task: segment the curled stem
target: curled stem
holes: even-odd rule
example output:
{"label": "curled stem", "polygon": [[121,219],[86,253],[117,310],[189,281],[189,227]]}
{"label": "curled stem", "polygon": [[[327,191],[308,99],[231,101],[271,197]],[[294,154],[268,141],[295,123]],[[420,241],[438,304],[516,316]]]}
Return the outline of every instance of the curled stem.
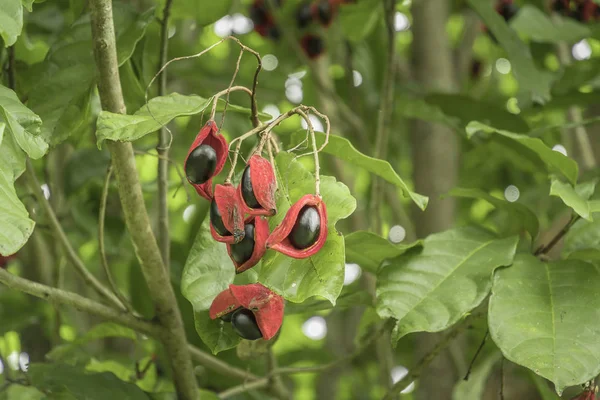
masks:
{"label": "curled stem", "polygon": [[133,310],[127,299],[125,297],[121,292],[113,278],[107,259],[104,238],[104,232],[106,208],[110,181],[113,169],[111,163],[107,170],[107,171],[102,192],[100,206],[98,224],[98,236],[99,248],[101,263],[110,286],[114,294],[120,301],[126,310],[133,314]]}
{"label": "curled stem", "polygon": [[309,117],[301,110],[297,110],[298,114],[302,116],[305,120],[307,124],[309,133],[312,143],[314,159],[315,167],[315,194],[320,197],[320,166],[318,154],[319,150],[317,149],[316,138],[312,124]]}
{"label": "curled stem", "polygon": [[[229,95],[230,92],[237,91],[243,91],[247,93],[251,96],[252,96],[252,92],[247,88],[243,86],[232,86],[234,87],[229,87],[226,89],[217,93],[213,98],[213,103],[210,116],[210,119],[214,119],[214,117],[216,113],[217,104],[220,97],[226,94]],[[228,103],[228,101],[226,101],[226,106]]]}

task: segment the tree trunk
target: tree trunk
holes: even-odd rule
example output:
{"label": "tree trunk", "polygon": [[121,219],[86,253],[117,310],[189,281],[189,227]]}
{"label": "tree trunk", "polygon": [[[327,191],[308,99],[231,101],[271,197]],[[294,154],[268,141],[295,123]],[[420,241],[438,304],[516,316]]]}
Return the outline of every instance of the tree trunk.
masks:
{"label": "tree trunk", "polygon": [[[427,211],[415,213],[416,231],[418,237],[424,237],[432,233],[442,231],[452,226],[455,214],[455,201],[450,198],[440,201],[439,196],[443,194],[456,184],[459,161],[459,142],[454,132],[446,126],[422,121],[414,121],[412,128],[412,147],[415,187],[416,191],[431,197]],[[451,51],[446,33],[446,24],[449,13],[449,2],[432,0],[413,1],[412,11],[413,19],[413,75],[426,92],[450,92],[455,90],[454,72]],[[420,379],[416,399],[424,399],[451,400],[452,390],[457,378],[448,350],[441,352]],[[416,359],[420,359],[441,337],[435,334],[422,334],[417,340]]]}

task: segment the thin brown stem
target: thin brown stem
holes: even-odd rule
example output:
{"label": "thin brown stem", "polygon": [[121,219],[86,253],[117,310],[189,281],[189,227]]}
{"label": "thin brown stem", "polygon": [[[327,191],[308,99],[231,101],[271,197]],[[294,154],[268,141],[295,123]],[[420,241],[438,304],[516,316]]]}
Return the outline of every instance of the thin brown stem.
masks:
{"label": "thin brown stem", "polygon": [[470,363],[466,374],[463,380],[467,381],[469,378],[473,367],[486,342],[486,340],[489,334],[489,330],[487,328],[484,336],[473,357]]}
{"label": "thin brown stem", "polygon": [[112,164],[108,166],[101,197],[98,224],[98,236],[99,250],[101,263],[110,285],[115,296],[120,300],[123,307],[133,314],[133,309],[129,302],[121,292],[113,278],[107,258],[106,253],[104,237],[105,216],[106,212],[108,194],[110,182],[112,174]]}
{"label": "thin brown stem", "polygon": [[90,272],[87,269],[72,246],[49,202],[44,195],[43,191],[39,182],[35,174],[34,168],[30,160],[27,160],[26,179],[38,202],[44,211],[49,221],[50,227],[58,241],[64,249],[67,258],[82,278],[86,284],[96,291],[99,295],[111,304],[120,309],[124,309],[119,299]]}
{"label": "thin brown stem", "polygon": [[16,79],[15,56],[15,50],[14,46],[11,46],[7,48],[8,54],[8,65],[7,69],[8,79],[8,87],[14,91],[15,89],[16,91]]}
{"label": "thin brown stem", "polygon": [[551,240],[547,245],[543,245],[538,248],[534,253],[535,256],[546,254],[563,238],[573,225],[581,217],[578,215],[574,215],[570,220]]}
{"label": "thin brown stem", "polygon": [[[252,94],[251,90],[243,86],[233,86],[219,92],[213,96],[213,103],[210,116],[210,119],[213,120],[215,116],[217,107],[217,104],[220,97],[226,94],[229,95],[230,92],[237,91],[243,91],[247,93],[251,96],[252,96]],[[226,104],[226,106],[228,102],[227,100]]]}
{"label": "thin brown stem", "polygon": [[[168,272],[170,268],[170,235],[169,220],[168,199],[169,165],[167,161],[171,139],[170,134],[164,125],[158,132],[158,144],[156,148],[157,152],[160,157],[158,161],[157,181],[158,187],[158,241],[160,250],[164,265]],[[169,23],[170,9],[174,0],[166,0],[163,10],[163,17],[161,23],[159,55],[159,68],[167,62],[168,46]],[[158,84],[158,96],[162,96],[166,94],[167,78],[166,70],[160,77]]]}

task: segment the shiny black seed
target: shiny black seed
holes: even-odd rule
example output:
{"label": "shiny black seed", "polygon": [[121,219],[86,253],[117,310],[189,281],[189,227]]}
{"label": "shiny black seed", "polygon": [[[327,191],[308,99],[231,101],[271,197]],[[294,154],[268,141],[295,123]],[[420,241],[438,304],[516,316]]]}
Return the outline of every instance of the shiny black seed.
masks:
{"label": "shiny black seed", "polygon": [[251,175],[250,166],[247,166],[243,174],[242,179],[242,196],[244,201],[248,207],[253,208],[259,208],[261,207],[256,198],[253,189],[251,179]]}
{"label": "shiny black seed", "polygon": [[241,337],[248,340],[256,340],[261,338],[262,334],[257,324],[256,319],[252,311],[244,308],[240,308],[232,314],[231,320],[232,326],[236,333]]}
{"label": "shiny black seed", "polygon": [[217,162],[217,155],[215,150],[210,145],[204,144],[197,147],[189,154],[185,167],[186,176],[189,181],[195,184],[201,184],[207,181],[213,174],[215,170]]}
{"label": "shiny black seed", "polygon": [[319,235],[321,222],[319,213],[315,207],[311,206],[305,206],[300,211],[298,215],[297,220],[289,235],[289,240],[294,247],[298,249],[306,249],[315,243]]}
{"label": "shiny black seed", "polygon": [[217,233],[221,236],[228,236],[232,233],[228,231],[224,225],[221,215],[215,200],[212,200],[210,207],[210,220],[213,227]]}
{"label": "shiny black seed", "polygon": [[254,250],[255,242],[254,234],[255,228],[253,224],[246,224],[244,230],[245,234],[244,239],[240,242],[236,244],[231,244],[231,253],[232,257],[236,263],[240,265],[244,263],[250,259]]}
{"label": "shiny black seed", "polygon": [[302,3],[299,7],[296,12],[296,20],[298,28],[302,29],[309,25],[312,19],[312,15],[309,3]]}

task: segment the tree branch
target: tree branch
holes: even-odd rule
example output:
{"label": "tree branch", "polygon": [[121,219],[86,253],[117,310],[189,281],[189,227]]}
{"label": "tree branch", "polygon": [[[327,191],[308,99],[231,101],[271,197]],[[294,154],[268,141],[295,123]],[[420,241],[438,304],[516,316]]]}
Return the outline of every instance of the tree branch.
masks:
{"label": "tree branch", "polygon": [[[158,183],[158,242],[163,262],[166,269],[170,271],[170,244],[169,221],[168,198],[169,165],[168,160],[170,140],[169,133],[166,127],[161,127],[158,133],[158,144],[156,148],[158,155],[158,175],[157,179]],[[166,0],[163,10],[163,15],[160,36],[159,65],[158,70],[167,62],[169,23],[170,10],[173,0]],[[158,87],[158,96],[162,96],[166,93],[167,77],[167,72],[165,71],[159,76]]]}
{"label": "tree branch", "polygon": [[[191,358],[186,346],[186,339],[183,323],[169,277],[163,263],[161,254],[152,231],[140,184],[131,143],[108,142],[107,146],[110,150],[119,188],[119,193],[127,226],[153,301],[157,318],[163,328],[160,339],[165,347],[173,373],[174,382],[178,398],[182,400],[194,400],[199,397]],[[90,0],[90,5],[92,20],[92,34],[96,63],[98,71],[98,86],[102,108],[113,113],[122,113],[126,111],[119,78],[111,0]]]}
{"label": "tree branch", "polygon": [[45,300],[51,303],[68,305],[85,312],[102,317],[133,329],[137,331],[154,337],[158,336],[160,327],[142,319],[133,316],[123,311],[117,310],[87,298],[75,293],[55,288],[25,279],[12,274],[6,270],[0,268],[0,282],[10,288],[15,289]]}
{"label": "tree branch", "polygon": [[46,198],[39,182],[35,174],[34,167],[28,158],[26,171],[25,175],[29,186],[41,207],[44,211],[49,221],[50,227],[56,237],[63,248],[69,261],[85,282],[89,286],[110,303],[120,309],[124,309],[119,299],[90,272],[87,269],[70,243],[50,203]]}

